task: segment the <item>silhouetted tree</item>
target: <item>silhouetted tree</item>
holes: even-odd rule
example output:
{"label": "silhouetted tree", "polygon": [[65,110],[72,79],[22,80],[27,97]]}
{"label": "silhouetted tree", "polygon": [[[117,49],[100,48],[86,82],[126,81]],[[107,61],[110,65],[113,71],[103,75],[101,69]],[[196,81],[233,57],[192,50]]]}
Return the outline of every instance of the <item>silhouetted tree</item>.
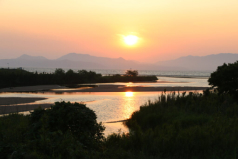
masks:
{"label": "silhouetted tree", "polygon": [[210,78],[208,79],[209,85],[213,86],[211,87],[216,89],[220,94],[225,93],[226,93],[238,96],[238,61],[234,63],[230,63],[228,64],[224,63],[222,66],[218,66],[217,70],[211,74]]}
{"label": "silhouetted tree", "polygon": [[130,76],[134,77],[138,76],[138,71],[136,70],[128,70],[125,72],[126,76]]}
{"label": "silhouetted tree", "polygon": [[53,73],[56,75],[64,75],[65,73],[65,71],[64,70],[60,68],[56,68],[55,72]]}

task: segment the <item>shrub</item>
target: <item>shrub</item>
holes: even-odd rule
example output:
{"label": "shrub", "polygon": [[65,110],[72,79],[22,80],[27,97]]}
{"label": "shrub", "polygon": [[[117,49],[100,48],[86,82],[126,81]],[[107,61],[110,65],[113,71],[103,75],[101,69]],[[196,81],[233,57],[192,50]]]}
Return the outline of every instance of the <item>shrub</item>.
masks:
{"label": "shrub", "polygon": [[221,66],[219,66],[215,72],[213,72],[208,80],[210,86],[211,84],[212,88],[216,88],[220,94],[227,93],[233,95],[235,95],[237,98],[238,92],[238,61],[234,63],[225,64],[225,63]]}
{"label": "shrub", "polygon": [[54,106],[51,107],[51,109],[44,110],[40,108],[31,113],[30,118],[30,129],[32,130],[29,135],[34,139],[39,139],[42,134],[46,131],[50,134],[56,133],[63,134],[71,134],[73,138],[81,143],[84,148],[91,149],[97,148],[100,144],[103,138],[103,134],[104,128],[101,123],[97,123],[96,118],[96,114],[84,104],[75,103],[73,104],[69,102],[68,103],[64,102],[56,102]]}
{"label": "shrub", "polygon": [[96,118],[96,114],[90,109],[85,106],[85,104],[60,102],[56,102],[51,108],[46,110],[39,108],[33,111],[31,114],[26,116],[18,114],[14,114],[6,116],[0,118],[0,158],[42,158],[46,159],[57,158],[89,158],[102,149],[102,143],[104,139],[103,135],[104,127],[101,123],[97,123]]}

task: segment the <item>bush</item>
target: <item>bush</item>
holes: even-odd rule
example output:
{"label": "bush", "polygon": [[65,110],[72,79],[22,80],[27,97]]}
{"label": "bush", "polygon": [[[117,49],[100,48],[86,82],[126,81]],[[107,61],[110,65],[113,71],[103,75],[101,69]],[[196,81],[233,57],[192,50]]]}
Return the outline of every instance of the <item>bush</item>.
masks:
{"label": "bush", "polygon": [[[31,113],[30,118],[30,131],[29,135],[32,139],[41,140],[42,134],[45,134],[48,138],[53,134],[63,136],[66,134],[70,135],[73,139],[79,142],[83,148],[90,149],[97,149],[100,145],[103,138],[103,134],[104,128],[101,123],[97,123],[96,118],[96,114],[90,109],[85,106],[85,104],[60,102],[56,102],[54,106],[51,107],[51,109],[44,110],[40,108]],[[59,142],[61,141],[56,141]]]}
{"label": "bush", "polygon": [[212,88],[216,88],[218,90],[219,94],[227,93],[233,95],[238,96],[238,61],[236,62],[231,64],[225,64],[225,63],[221,66],[219,66],[215,72],[213,72],[208,80],[209,84],[210,86],[211,84]]}
{"label": "bush", "polygon": [[[196,93],[191,93],[185,97],[184,94],[176,96],[175,93],[170,94],[162,94],[156,102],[151,102],[141,107],[139,111],[134,112],[129,120],[124,123],[130,128],[131,132],[128,137],[123,136],[117,136],[117,147],[122,149],[125,151],[129,150],[134,152],[134,154],[142,152],[149,156],[156,156],[162,158],[181,158],[185,159],[198,158],[211,159],[236,158],[238,153],[237,149],[238,145],[238,105],[229,94],[225,94],[219,95],[215,93],[212,93],[204,95]],[[116,139],[111,137],[110,136],[109,140]]]}
{"label": "bush", "polygon": [[90,109],[85,106],[85,104],[60,102],[56,102],[51,108],[46,110],[39,108],[27,116],[16,114],[5,116],[0,118],[0,153],[2,158],[42,158],[46,159],[57,158],[90,158],[90,156],[102,149],[102,143],[104,139],[103,135],[104,127],[101,123],[97,123],[96,118],[96,114]]}

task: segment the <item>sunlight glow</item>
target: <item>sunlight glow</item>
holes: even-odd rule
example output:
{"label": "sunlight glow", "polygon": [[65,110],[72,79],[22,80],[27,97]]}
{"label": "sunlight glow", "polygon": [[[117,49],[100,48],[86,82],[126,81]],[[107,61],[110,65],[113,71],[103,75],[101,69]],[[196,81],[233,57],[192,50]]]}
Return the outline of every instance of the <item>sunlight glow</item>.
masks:
{"label": "sunlight glow", "polygon": [[123,114],[124,119],[128,119],[131,115],[136,109],[135,97],[134,94],[135,96],[134,92],[125,92],[125,96],[122,110],[123,110],[122,114]]}
{"label": "sunlight glow", "polygon": [[125,96],[128,97],[132,97],[133,96],[133,92],[125,92]]}
{"label": "sunlight glow", "polygon": [[137,43],[139,38],[137,36],[133,35],[127,35],[129,36],[124,36],[123,38],[125,43],[128,45],[133,45]]}

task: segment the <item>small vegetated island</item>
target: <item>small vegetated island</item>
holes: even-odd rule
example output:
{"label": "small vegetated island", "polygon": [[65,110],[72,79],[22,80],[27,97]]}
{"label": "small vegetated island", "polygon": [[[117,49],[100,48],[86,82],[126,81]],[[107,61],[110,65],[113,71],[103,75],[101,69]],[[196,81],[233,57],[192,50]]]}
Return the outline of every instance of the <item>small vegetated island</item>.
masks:
{"label": "small vegetated island", "polygon": [[76,87],[77,84],[94,83],[99,83],[120,82],[129,82],[150,81],[155,81],[159,79],[155,76],[140,76],[138,75],[138,71],[134,70],[127,70],[123,76],[119,74],[103,76],[92,71],[80,70],[76,72],[71,69],[70,69],[66,72],[62,69],[56,69],[54,73],[39,73],[35,72],[35,73],[30,72],[20,69],[0,69],[0,88],[9,87],[23,86],[42,85],[49,85],[53,84],[66,85],[73,87]]}
{"label": "small vegetated island", "polygon": [[26,116],[18,114],[11,114],[0,118],[0,150],[1,158],[39,158],[49,159],[53,158],[118,159],[126,158],[135,159],[233,159],[237,158],[238,152],[238,114],[237,93],[238,87],[237,82],[238,76],[237,72],[238,68],[238,62],[221,66],[212,74],[208,81],[211,86],[211,90],[206,90],[203,94],[195,93],[181,93],[177,95],[174,93],[164,93],[154,102],[149,101],[138,110],[132,114],[130,118],[124,123],[130,130],[129,134],[117,133],[112,134],[107,137],[103,136],[104,127],[101,123],[97,123],[95,113],[83,104],[62,102],[56,103],[49,109],[45,110],[40,108]]}

